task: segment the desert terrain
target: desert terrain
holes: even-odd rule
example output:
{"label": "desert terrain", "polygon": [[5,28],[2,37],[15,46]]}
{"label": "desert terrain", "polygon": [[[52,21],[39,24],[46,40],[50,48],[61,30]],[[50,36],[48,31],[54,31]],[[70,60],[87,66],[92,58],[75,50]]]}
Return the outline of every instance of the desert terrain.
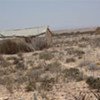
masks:
{"label": "desert terrain", "polygon": [[94,30],[88,31],[77,31],[68,33],[64,31],[64,33],[60,34],[55,34],[53,37],[53,41],[52,45],[48,48],[45,48],[45,49],[27,53],[23,53],[21,52],[17,54],[9,55],[1,54],[0,57],[0,100],[100,100],[100,30],[99,28]]}

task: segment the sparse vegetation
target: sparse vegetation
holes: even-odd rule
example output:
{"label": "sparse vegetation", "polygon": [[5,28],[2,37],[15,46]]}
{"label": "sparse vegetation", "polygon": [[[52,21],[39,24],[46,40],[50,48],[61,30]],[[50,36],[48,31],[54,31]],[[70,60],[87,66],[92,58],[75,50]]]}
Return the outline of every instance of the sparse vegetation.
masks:
{"label": "sparse vegetation", "polygon": [[72,80],[79,81],[83,80],[83,73],[78,70],[80,69],[74,68],[69,68],[71,69],[66,69],[63,71],[64,75],[68,80]]}
{"label": "sparse vegetation", "polygon": [[26,90],[27,92],[31,91],[35,91],[36,89],[36,82],[35,82],[31,80],[29,80],[27,86],[26,85]]}
{"label": "sparse vegetation", "polygon": [[87,44],[85,42],[83,43],[78,44],[79,47],[82,48],[86,48],[87,46]]}
{"label": "sparse vegetation", "polygon": [[18,61],[17,65],[16,63],[16,68],[19,69],[26,69],[25,65],[23,61]]}
{"label": "sparse vegetation", "polygon": [[[8,90],[7,93],[10,92],[12,97],[16,100],[17,96],[16,98],[13,97],[17,94],[16,93],[20,96],[20,92],[23,98],[21,99],[24,99],[23,95],[28,97],[32,95],[31,99],[24,98],[30,100],[35,98],[33,97],[35,97],[33,93],[36,93],[36,97],[41,99],[50,100],[58,100],[60,97],[60,100],[65,100],[63,99],[70,100],[68,99],[82,100],[89,99],[94,100],[100,98],[100,77],[99,79],[100,74],[99,73],[100,69],[99,44],[99,35],[95,35],[95,34],[91,35],[92,33],[83,32],[78,32],[74,33],[70,33],[70,35],[65,33],[62,35],[56,36],[54,37],[53,46],[52,46],[48,49],[43,50],[43,48],[48,48],[46,43],[44,39],[41,44],[39,43],[43,40],[37,40],[32,44],[36,43],[36,48],[34,48],[38,51],[28,53],[24,53],[24,51],[21,51],[16,54],[10,55],[0,55],[0,92],[2,93],[3,90],[2,87],[5,88],[3,93],[4,93],[6,88]],[[12,99],[13,98],[9,98],[9,100]],[[88,77],[91,76],[93,77]]]}
{"label": "sparse vegetation", "polygon": [[4,58],[1,54],[0,56],[0,66],[2,67],[6,67],[10,66],[11,63],[10,63],[5,59]]}
{"label": "sparse vegetation", "polygon": [[39,59],[50,60],[55,56],[50,52],[46,52],[48,51],[44,52],[41,52],[39,55]]}
{"label": "sparse vegetation", "polygon": [[66,49],[67,53],[67,54],[72,55],[79,56],[81,56],[86,53],[82,50],[80,50],[72,48],[68,48]]}
{"label": "sparse vegetation", "polygon": [[57,73],[61,72],[61,64],[60,63],[56,61],[56,62],[51,63],[49,64],[45,67],[45,71],[50,71],[52,73]]}
{"label": "sparse vegetation", "polygon": [[100,38],[98,38],[100,37],[96,38],[93,40],[93,44],[91,44],[95,47],[96,47],[100,48]]}
{"label": "sparse vegetation", "polygon": [[40,88],[46,91],[51,91],[53,86],[55,82],[55,79],[54,78],[50,78],[46,77],[42,80]]}

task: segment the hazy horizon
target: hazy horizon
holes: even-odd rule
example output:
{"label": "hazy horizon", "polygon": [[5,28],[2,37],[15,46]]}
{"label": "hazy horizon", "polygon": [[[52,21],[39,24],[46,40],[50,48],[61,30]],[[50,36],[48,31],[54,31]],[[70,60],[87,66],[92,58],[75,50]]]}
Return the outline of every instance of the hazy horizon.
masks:
{"label": "hazy horizon", "polygon": [[25,28],[29,27],[44,26],[49,25],[51,28],[56,29],[74,28],[91,27],[100,26],[100,13],[99,8],[100,10],[100,0],[0,0],[0,30],[9,29]]}

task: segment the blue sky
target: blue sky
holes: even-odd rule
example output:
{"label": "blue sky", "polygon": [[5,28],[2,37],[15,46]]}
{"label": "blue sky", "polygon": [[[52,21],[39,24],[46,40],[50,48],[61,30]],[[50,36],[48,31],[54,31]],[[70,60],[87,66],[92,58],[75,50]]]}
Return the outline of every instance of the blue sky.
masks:
{"label": "blue sky", "polygon": [[69,28],[89,27],[94,26],[100,26],[100,0],[0,0],[0,30],[4,29],[21,28],[32,27],[37,26],[48,25],[52,28],[56,29]]}

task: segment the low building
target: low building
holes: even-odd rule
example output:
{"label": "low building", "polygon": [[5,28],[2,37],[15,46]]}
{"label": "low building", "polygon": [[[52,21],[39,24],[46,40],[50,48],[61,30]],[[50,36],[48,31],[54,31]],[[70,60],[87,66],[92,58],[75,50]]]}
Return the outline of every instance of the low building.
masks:
{"label": "low building", "polygon": [[[0,31],[0,40],[1,38],[0,43],[1,46],[0,47],[3,47],[3,44],[4,43],[6,43],[6,41],[10,41],[10,43],[13,42],[16,44],[17,44],[16,47],[17,49],[18,44],[22,44],[20,45],[24,44],[24,46],[26,45],[29,51],[38,50],[40,50],[46,47],[49,47],[52,43],[52,33],[48,27],[33,27],[35,28],[30,28],[20,29],[12,30]],[[7,48],[5,47],[7,50],[8,47],[12,49],[14,48],[14,46],[10,47],[10,46],[11,45],[7,46]],[[21,51],[19,47],[18,53],[20,51]]]}

